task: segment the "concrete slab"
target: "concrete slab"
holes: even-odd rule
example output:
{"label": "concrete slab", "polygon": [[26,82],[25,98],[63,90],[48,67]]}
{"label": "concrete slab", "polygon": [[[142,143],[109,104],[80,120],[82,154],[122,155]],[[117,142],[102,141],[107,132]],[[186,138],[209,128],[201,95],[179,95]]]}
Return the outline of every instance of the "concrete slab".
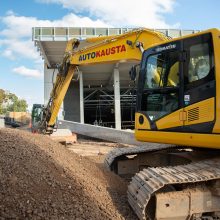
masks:
{"label": "concrete slab", "polygon": [[130,130],[119,130],[111,128],[104,127],[91,125],[87,124],[83,124],[75,122],[63,120],[59,120],[58,123],[59,128],[64,128],[69,129],[73,132],[79,134],[85,135],[91,137],[97,138],[113,142],[127,144],[137,146],[146,146],[146,143],[140,142],[135,140],[134,131]]}

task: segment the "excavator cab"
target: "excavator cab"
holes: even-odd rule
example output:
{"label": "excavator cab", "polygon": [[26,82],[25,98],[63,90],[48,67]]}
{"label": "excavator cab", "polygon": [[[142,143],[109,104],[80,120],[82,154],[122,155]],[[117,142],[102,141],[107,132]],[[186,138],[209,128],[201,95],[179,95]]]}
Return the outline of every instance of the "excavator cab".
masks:
{"label": "excavator cab", "polygon": [[[160,142],[172,144],[180,144],[184,143],[190,146],[198,146],[198,142],[191,137],[197,134],[206,134],[219,133],[218,126],[216,119],[216,83],[216,77],[215,52],[219,39],[219,30],[213,29],[208,31],[175,40],[169,41],[167,43],[158,45],[144,51],[142,59],[141,68],[139,76],[137,98],[136,127],[136,138],[141,141]],[[210,136],[204,136],[205,143],[203,142],[204,147],[216,147],[214,142],[219,142],[220,139],[210,140]],[[173,134],[175,131],[175,137]]]}
{"label": "excavator cab", "polygon": [[32,112],[32,116],[31,121],[32,119],[31,125],[31,129],[33,133],[39,132],[38,131],[40,121],[41,123],[43,111],[44,105],[40,104],[33,104]]}

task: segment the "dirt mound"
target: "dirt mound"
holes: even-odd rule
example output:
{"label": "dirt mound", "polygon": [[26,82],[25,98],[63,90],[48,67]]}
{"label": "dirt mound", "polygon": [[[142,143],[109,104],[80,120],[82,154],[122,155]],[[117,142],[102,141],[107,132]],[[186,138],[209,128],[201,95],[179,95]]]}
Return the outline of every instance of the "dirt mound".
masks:
{"label": "dirt mound", "polygon": [[0,129],[0,219],[10,218],[23,219],[136,219],[127,202],[126,193],[126,183],[118,177],[102,168],[98,167],[90,160],[79,156],[71,152],[63,146],[57,143],[52,141],[47,137],[40,135],[33,135],[27,132],[10,129]]}

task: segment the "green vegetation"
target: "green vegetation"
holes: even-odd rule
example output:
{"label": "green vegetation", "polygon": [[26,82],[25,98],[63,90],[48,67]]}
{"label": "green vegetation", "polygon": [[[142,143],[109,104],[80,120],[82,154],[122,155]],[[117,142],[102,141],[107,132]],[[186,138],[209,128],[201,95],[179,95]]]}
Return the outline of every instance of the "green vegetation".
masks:
{"label": "green vegetation", "polygon": [[0,114],[5,114],[7,112],[26,112],[28,106],[26,100],[22,99],[19,99],[15,94],[6,92],[2,89],[0,89]]}

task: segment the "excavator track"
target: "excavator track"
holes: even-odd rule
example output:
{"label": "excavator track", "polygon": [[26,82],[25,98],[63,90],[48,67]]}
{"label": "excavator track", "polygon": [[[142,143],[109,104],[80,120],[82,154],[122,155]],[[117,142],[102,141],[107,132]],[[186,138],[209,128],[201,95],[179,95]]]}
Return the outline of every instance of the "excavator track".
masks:
{"label": "excavator track", "polygon": [[128,147],[120,148],[115,149],[111,151],[106,155],[104,163],[107,169],[112,170],[112,167],[115,162],[117,162],[118,159],[123,156],[127,156],[137,154],[152,152],[168,149],[174,148],[178,147],[174,145],[162,144],[158,144],[154,143],[148,144],[146,142],[145,146]]}
{"label": "excavator track", "polygon": [[[181,165],[169,167],[158,167],[154,168],[150,167],[141,171],[134,176],[128,188],[128,201],[140,220],[152,219],[220,219],[220,195],[218,186],[213,187],[217,192],[214,198],[209,189],[205,192],[201,192],[207,187],[205,185],[199,192],[198,189],[209,182],[213,182],[220,179],[220,157],[217,158],[209,159],[191,163],[186,165]],[[181,185],[185,187],[185,188],[195,186],[191,196],[197,192],[196,196],[194,196],[194,201],[192,197],[189,203],[184,202],[184,198],[188,201],[190,191],[184,193],[184,189],[181,193],[176,191],[176,201],[171,193],[166,196],[166,189]],[[218,216],[205,218],[200,216],[197,218],[195,213],[206,212],[210,211],[217,212]],[[151,202],[153,197],[155,198],[157,194],[161,194],[158,200],[161,203],[166,202],[160,207],[152,206]],[[147,214],[152,213],[153,208],[156,213],[156,209],[160,209],[162,213],[162,218],[159,213]],[[183,210],[186,206],[186,213],[184,214],[178,210]],[[199,205],[201,202],[201,206],[208,204],[204,207],[204,211]],[[203,200],[207,197],[207,201]],[[201,198],[194,202],[197,198]],[[166,214],[170,211],[170,215]],[[178,203],[180,207],[178,209]]]}

